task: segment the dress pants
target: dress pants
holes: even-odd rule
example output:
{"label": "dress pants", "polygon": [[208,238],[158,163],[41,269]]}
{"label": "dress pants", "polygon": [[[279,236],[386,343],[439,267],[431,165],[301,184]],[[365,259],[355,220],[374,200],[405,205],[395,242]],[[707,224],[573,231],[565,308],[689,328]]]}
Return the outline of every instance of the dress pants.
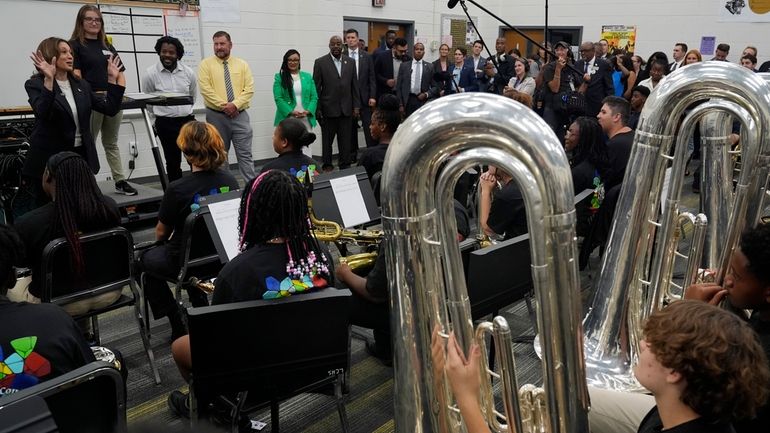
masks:
{"label": "dress pants", "polygon": [[226,152],[229,152],[231,142],[232,142],[240,171],[246,183],[256,176],[252,154],[252,144],[253,132],[250,123],[250,118],[248,114],[245,110],[240,112],[235,118],[230,118],[222,112],[206,108],[206,121],[214,126],[220,134],[224,142]]}
{"label": "dress pants", "polygon": [[[372,111],[370,107],[367,105],[361,107],[360,111],[361,127],[363,129],[366,145],[366,147],[371,147],[377,144],[371,136],[370,128]],[[357,161],[359,145],[358,140],[358,126],[356,121],[352,122],[351,152],[352,160]]]}
{"label": "dress pants", "polygon": [[351,138],[353,127],[353,117],[325,117],[321,126],[322,132],[322,158],[323,168],[333,168],[332,158],[333,150],[333,142],[336,135],[339,151],[339,169],[347,169],[351,163],[350,155],[351,145]]}
{"label": "dress pants", "polygon": [[181,160],[181,152],[177,144],[177,139],[182,126],[190,121],[195,120],[193,115],[182,117],[164,117],[160,116],[156,117],[155,124],[156,132],[160,140],[163,151],[168,179],[171,182],[182,177]]}
{"label": "dress pants", "polygon": [[405,116],[408,117],[414,112],[420,108],[424,105],[424,101],[420,101],[416,94],[410,94],[408,98],[407,103],[405,107]]}
{"label": "dress pants", "polygon": [[102,142],[105,152],[105,156],[109,165],[114,183],[125,179],[118,144],[118,137],[120,125],[122,121],[123,115],[122,111],[118,112],[115,116],[108,116],[94,110],[91,113],[91,131],[95,144],[101,131],[102,138]]}

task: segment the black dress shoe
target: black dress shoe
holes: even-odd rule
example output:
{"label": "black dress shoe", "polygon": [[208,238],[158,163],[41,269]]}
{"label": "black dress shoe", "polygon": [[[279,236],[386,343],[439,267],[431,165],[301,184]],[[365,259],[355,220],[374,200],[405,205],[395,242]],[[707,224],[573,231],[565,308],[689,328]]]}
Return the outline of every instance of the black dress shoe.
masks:
{"label": "black dress shoe", "polygon": [[190,411],[189,394],[185,394],[178,390],[174,390],[168,395],[167,402],[169,408],[172,413],[179,417],[189,419],[190,415]]}

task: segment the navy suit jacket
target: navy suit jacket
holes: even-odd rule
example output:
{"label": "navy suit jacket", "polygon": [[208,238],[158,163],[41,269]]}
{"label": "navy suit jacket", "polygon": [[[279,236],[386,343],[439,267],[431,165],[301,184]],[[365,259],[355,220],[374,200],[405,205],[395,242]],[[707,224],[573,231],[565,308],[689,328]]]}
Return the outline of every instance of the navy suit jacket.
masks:
{"label": "navy suit jacket", "polygon": [[[479,91],[478,83],[472,64],[464,63],[460,74],[460,78],[457,85],[466,92]],[[447,71],[449,75],[449,79],[446,83],[445,94],[450,94],[455,93],[452,76],[455,68],[455,64],[449,64]]]}
{"label": "navy suit jacket", "polygon": [[[383,94],[390,93],[395,94],[397,89],[387,86],[387,80],[396,78],[398,71],[394,71],[393,66],[393,59],[392,50],[389,49],[381,52],[375,55],[374,67],[376,76],[377,88],[377,100]],[[403,62],[411,61],[410,56],[404,56]]]}
{"label": "navy suit jacket", "polygon": [[[45,89],[43,77],[38,75],[26,80],[25,89],[29,98],[29,103],[35,115],[35,126],[30,138],[31,146],[27,154],[23,170],[25,176],[36,178],[42,177],[47,161],[52,155],[64,151],[74,151],[76,126],[72,110],[57,82],[54,81],[52,90]],[[93,172],[98,174],[100,166],[90,126],[91,111],[95,110],[112,117],[119,112],[125,87],[108,83],[106,96],[94,93],[87,81],[70,76],[69,80],[77,110],[79,130],[86,161]]]}
{"label": "navy suit jacket", "polygon": [[[374,67],[374,57],[365,51],[360,49],[359,48],[358,53],[359,57],[358,62],[359,63],[357,75],[358,75],[358,82],[361,104],[361,108],[368,107],[368,100],[371,98],[375,98],[377,93],[375,72]],[[342,54],[349,55],[347,47]],[[355,61],[353,61],[354,65],[355,67]]]}

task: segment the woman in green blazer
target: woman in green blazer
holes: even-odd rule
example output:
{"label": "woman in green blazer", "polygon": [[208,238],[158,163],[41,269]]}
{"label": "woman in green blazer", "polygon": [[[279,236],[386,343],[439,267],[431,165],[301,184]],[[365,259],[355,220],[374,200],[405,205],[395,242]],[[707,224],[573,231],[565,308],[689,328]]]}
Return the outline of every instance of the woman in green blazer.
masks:
{"label": "woman in green blazer", "polygon": [[274,125],[287,118],[292,117],[302,120],[309,130],[316,126],[315,113],[318,101],[318,97],[314,81],[310,73],[300,71],[300,55],[297,50],[291,49],[284,54],[280,72],[275,74],[273,92],[276,105],[276,112]]}

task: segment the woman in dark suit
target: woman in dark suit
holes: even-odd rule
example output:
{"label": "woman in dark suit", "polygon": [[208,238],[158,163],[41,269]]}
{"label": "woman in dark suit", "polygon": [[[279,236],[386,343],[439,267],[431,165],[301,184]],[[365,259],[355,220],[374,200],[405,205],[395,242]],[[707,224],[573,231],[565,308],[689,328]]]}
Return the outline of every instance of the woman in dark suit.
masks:
{"label": "woman in dark suit", "polygon": [[42,189],[41,182],[46,163],[51,156],[62,151],[72,151],[82,156],[94,173],[98,173],[100,167],[94,141],[90,129],[91,110],[95,110],[108,115],[113,115],[119,111],[125,87],[116,84],[119,71],[119,59],[111,57],[108,63],[108,87],[106,98],[95,94],[86,80],[77,79],[73,74],[73,54],[69,43],[62,38],[51,37],[42,41],[31,58],[38,73],[24,83],[36,121],[30,140],[31,146],[22,172],[25,185],[31,200],[29,211],[44,204],[49,200]]}
{"label": "woman in dark suit", "polygon": [[315,112],[318,104],[318,97],[314,82],[311,74],[300,70],[300,55],[297,50],[291,49],[284,54],[280,71],[276,73],[274,78],[273,93],[276,106],[276,112],[274,122],[274,127],[287,118],[296,118],[301,120],[309,131],[316,126]]}
{"label": "woman in dark suit", "polygon": [[454,64],[449,66],[448,71],[450,78],[445,89],[445,94],[451,94],[461,92],[479,91],[478,83],[476,79],[474,69],[472,64],[466,64],[465,59],[467,51],[464,47],[459,47],[454,49]]}

